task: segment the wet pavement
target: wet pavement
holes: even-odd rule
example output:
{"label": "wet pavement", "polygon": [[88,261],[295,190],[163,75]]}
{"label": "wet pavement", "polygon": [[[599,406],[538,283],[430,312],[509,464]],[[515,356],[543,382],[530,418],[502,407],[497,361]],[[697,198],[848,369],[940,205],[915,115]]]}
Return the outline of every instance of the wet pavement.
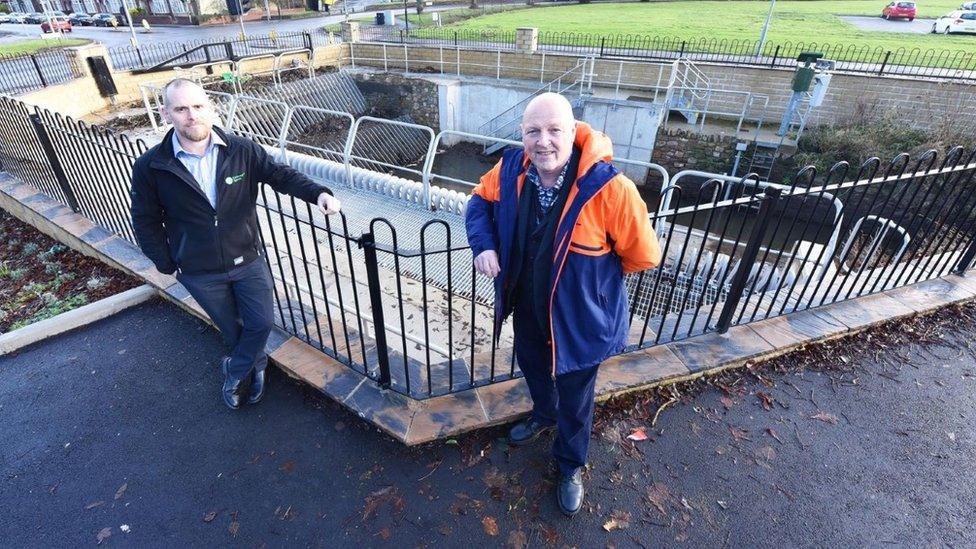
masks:
{"label": "wet pavement", "polygon": [[314,546],[457,546],[475,544],[522,546],[791,546],[968,545],[976,536],[976,482],[968,472],[976,454],[976,356],[971,344],[976,334],[976,306],[947,310],[925,320],[878,328],[858,338],[806,349],[757,368],[619,399],[599,407],[587,478],[588,500],[583,512],[570,521],[559,514],[552,496],[554,478],[545,443],[518,449],[505,445],[501,427],[415,448],[405,448],[332,403],[274,372],[265,402],[233,413],[219,401],[216,363],[222,351],[216,332],[170,305],[157,300],[0,360],[0,501],[0,536],[5,547],[113,545],[148,547],[181,545]]}

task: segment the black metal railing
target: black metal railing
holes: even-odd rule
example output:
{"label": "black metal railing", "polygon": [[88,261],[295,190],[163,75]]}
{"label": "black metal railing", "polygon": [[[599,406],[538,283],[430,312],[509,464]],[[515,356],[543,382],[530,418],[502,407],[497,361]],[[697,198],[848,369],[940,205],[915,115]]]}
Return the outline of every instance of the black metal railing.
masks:
{"label": "black metal railing", "polygon": [[39,52],[34,54],[20,55],[0,54],[0,94],[16,95],[30,91],[40,89],[51,85],[63,83],[82,76],[82,70],[78,65],[76,59],[64,50],[52,50]]}
{"label": "black metal railing", "polygon": [[[843,162],[821,175],[811,166],[800,171],[788,186],[761,183],[756,175],[676,180],[650,200],[651,219],[661,243],[663,260],[659,268],[627,276],[631,327],[626,352],[876,293],[969,269],[976,256],[976,150],[955,147],[942,156],[931,150],[914,160],[904,153],[885,163],[876,157],[855,168]],[[276,323],[283,329],[385,387],[419,400],[516,377],[511,329],[504,325],[496,341],[491,280],[474,272],[471,252],[457,218],[403,202],[395,223],[383,218],[353,219],[343,214],[324,218],[309,205],[261,187],[258,214],[265,255],[275,279]],[[0,100],[0,161],[5,170],[133,242],[128,194],[132,163],[146,148],[142,143],[6,97]]]}
{"label": "black metal railing", "polygon": [[[606,35],[565,32],[541,32],[538,36],[538,47],[540,51],[581,55],[593,55],[604,58],[659,60],[664,61],[685,58],[693,61],[773,68],[795,68],[797,56],[803,52],[814,51],[824,53],[824,59],[835,61],[835,70],[876,75],[910,76],[971,81],[976,79],[976,53],[966,50],[906,48],[889,48],[862,45],[791,41],[781,42],[767,41],[760,50],[758,41],[708,38],[693,39],[640,35]],[[512,50],[515,46],[515,31],[457,30],[446,28],[427,28],[407,31],[385,27],[362,27],[360,36],[363,41],[496,50]]]}
{"label": "black metal railing", "polygon": [[138,48],[128,45],[108,49],[115,70],[130,70],[147,69],[168,61],[173,65],[180,65],[240,59],[244,57],[293,49],[305,48],[309,49],[326,44],[327,36],[316,31],[303,31],[250,36],[245,39],[231,36],[183,42],[155,43],[143,44]]}

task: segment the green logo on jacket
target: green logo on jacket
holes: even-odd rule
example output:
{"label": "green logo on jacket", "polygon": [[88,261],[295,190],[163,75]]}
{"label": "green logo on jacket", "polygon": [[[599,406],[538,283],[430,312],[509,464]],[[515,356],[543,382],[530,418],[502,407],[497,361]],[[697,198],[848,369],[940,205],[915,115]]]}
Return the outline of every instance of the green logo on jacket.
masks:
{"label": "green logo on jacket", "polygon": [[225,178],[225,182],[228,186],[238,182],[242,181],[245,177],[245,173],[243,172],[236,175],[230,176]]}

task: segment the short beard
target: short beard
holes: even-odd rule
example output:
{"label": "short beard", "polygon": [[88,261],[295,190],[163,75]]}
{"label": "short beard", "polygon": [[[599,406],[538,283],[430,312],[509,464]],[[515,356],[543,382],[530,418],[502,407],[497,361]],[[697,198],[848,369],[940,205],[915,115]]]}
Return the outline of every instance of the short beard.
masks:
{"label": "short beard", "polygon": [[203,126],[195,126],[188,130],[178,130],[179,135],[185,139],[194,142],[199,142],[207,140],[210,135],[210,127],[205,125]]}

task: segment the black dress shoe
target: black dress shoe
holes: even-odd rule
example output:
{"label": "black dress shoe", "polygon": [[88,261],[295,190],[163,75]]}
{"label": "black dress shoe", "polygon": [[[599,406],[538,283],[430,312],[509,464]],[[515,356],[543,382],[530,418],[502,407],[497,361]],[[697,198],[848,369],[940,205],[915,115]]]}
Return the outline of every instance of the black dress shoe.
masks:
{"label": "black dress shoe", "polygon": [[584,495],[584,490],[582,480],[582,467],[575,470],[571,475],[561,475],[557,490],[557,501],[560,511],[565,515],[570,517],[578,513],[582,506]]}
{"label": "black dress shoe", "polygon": [[264,395],[266,386],[266,371],[264,370],[259,371],[252,371],[251,378],[252,378],[249,389],[247,402],[252,405],[260,402]]}
{"label": "black dress shoe", "polygon": [[529,444],[545,433],[549,433],[555,429],[555,425],[546,425],[531,417],[517,424],[509,431],[508,438],[509,444],[519,446]]}
{"label": "black dress shoe", "polygon": [[224,379],[222,387],[222,397],[225,404],[230,408],[235,410],[239,408],[241,403],[241,396],[243,392],[243,380],[236,380],[231,377],[228,372],[229,358],[225,358],[222,362],[221,369]]}

